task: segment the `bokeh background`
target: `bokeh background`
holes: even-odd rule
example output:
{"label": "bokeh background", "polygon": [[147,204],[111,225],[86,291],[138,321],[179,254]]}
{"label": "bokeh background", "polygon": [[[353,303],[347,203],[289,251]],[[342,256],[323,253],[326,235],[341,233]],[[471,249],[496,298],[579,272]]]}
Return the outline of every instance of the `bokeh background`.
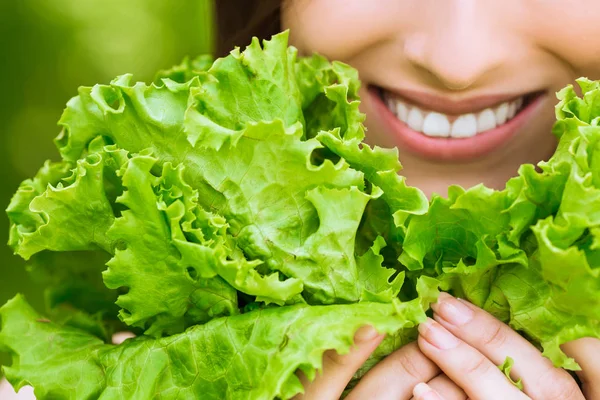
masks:
{"label": "bokeh background", "polygon": [[[56,124],[68,99],[76,95],[77,87],[109,82],[115,76],[125,73],[133,73],[136,80],[150,82],[156,71],[178,63],[186,55],[192,56],[212,52],[213,24],[211,0],[0,0],[0,207],[4,210],[21,181],[34,175],[46,159],[58,160],[58,154],[52,141],[59,131]],[[7,244],[9,223],[4,212],[0,212],[0,305],[20,291],[37,309],[43,309],[41,288],[31,281],[25,272],[23,260],[13,255]]]}

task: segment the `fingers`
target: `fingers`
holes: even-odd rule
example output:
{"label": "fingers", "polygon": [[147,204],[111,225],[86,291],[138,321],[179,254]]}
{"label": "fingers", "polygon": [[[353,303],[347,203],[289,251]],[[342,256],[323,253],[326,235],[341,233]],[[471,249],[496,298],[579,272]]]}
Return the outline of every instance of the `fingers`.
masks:
{"label": "fingers", "polygon": [[510,375],[522,380],[524,385],[524,392],[534,399],[555,400],[576,400],[584,398],[576,383],[566,371],[554,367],[548,359],[542,356],[538,349],[505,324],[488,313],[469,303],[453,297],[446,293],[442,293],[437,302],[432,307],[435,313],[434,319],[443,326],[455,336],[479,351],[495,365],[501,365],[508,355],[515,361]]}
{"label": "fingers", "polygon": [[[439,393],[443,393],[445,400],[466,400],[467,396],[465,392],[458,386],[453,382],[444,374],[440,374],[428,382],[427,385]],[[415,400],[417,398],[412,398]]]}
{"label": "fingers", "polygon": [[442,397],[438,391],[433,388],[429,385],[424,383],[419,383],[414,387],[413,394],[415,400],[447,400],[446,396]]}
{"label": "fingers", "polygon": [[357,400],[370,398],[381,400],[387,400],[408,399],[411,395],[413,388],[419,383],[424,381],[426,382],[433,378],[440,373],[439,368],[430,360],[422,354],[415,342],[404,346],[387,357],[368,372],[345,400]]}
{"label": "fingers", "polygon": [[441,325],[432,319],[428,319],[425,323],[420,324],[418,341],[419,347],[424,354],[438,365],[448,377],[465,391],[470,398],[491,400],[516,399],[528,399],[525,395],[509,382],[497,366],[477,350],[456,337]]}
{"label": "fingers", "polygon": [[329,351],[324,354],[322,373],[317,375],[311,383],[304,375],[300,373],[300,379],[304,386],[305,390],[304,395],[299,395],[294,399],[313,400],[335,400],[339,399],[346,386],[360,366],[365,362],[373,351],[380,343],[383,339],[384,335],[380,335],[371,327],[363,327],[355,334],[355,345],[348,354],[340,355],[333,351]]}
{"label": "fingers", "polygon": [[600,399],[600,361],[600,340],[593,338],[583,338],[561,345],[566,354],[575,359],[582,369],[577,374],[583,385],[583,389],[586,399]]}

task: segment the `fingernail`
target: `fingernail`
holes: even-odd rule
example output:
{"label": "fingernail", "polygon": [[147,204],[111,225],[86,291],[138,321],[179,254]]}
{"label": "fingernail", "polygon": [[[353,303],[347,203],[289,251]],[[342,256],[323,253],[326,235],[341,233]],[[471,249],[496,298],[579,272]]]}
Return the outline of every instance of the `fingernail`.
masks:
{"label": "fingernail", "polygon": [[454,348],[458,346],[459,340],[438,323],[429,318],[425,322],[420,324],[418,328],[419,333],[427,342],[441,350],[446,350]]}
{"label": "fingernail", "polygon": [[457,299],[446,293],[440,293],[437,303],[432,305],[434,312],[453,325],[460,326],[465,324],[472,320],[474,313],[470,308]]}
{"label": "fingernail", "polygon": [[372,340],[379,336],[378,332],[372,327],[370,326],[363,326],[356,332],[355,337],[355,341],[360,342],[364,342]]}
{"label": "fingernail", "polygon": [[414,387],[413,391],[413,395],[416,400],[442,400],[439,394],[435,391],[428,385],[425,383],[419,383]]}

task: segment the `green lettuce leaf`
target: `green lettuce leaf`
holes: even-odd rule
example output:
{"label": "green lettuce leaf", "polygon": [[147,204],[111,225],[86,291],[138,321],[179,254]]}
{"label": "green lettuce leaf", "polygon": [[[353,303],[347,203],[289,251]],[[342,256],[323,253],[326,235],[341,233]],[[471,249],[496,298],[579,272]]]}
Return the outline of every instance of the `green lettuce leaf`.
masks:
{"label": "green lettuce leaf", "polygon": [[524,386],[521,379],[520,378],[517,382],[513,380],[510,375],[512,368],[514,364],[514,360],[510,357],[507,356],[503,364],[499,366],[499,368],[505,375],[510,382],[516,387],[523,392]]}
{"label": "green lettuce leaf", "polygon": [[8,352],[12,359],[12,365],[3,367],[4,374],[16,390],[26,385],[34,385],[36,398],[70,398],[87,399],[98,398],[101,392],[104,380],[104,372],[98,358],[98,350],[106,346],[100,338],[83,330],[67,326],[59,326],[39,314],[28,305],[22,296],[17,296],[0,308],[0,318],[2,322],[2,329],[0,333],[0,351]]}
{"label": "green lettuce leaf", "polygon": [[[288,399],[301,392],[302,387],[294,371],[301,369],[310,380],[321,367],[324,350],[333,349],[342,354],[349,351],[355,333],[361,326],[371,325],[380,332],[391,333],[414,326],[426,318],[420,299],[407,303],[363,303],[351,305],[312,306],[304,305],[268,308],[237,316],[214,319],[206,324],[193,327],[183,333],[159,339],[144,337],[127,340],[120,345],[105,344],[96,337],[76,328],[59,325],[37,314],[19,295],[0,308],[3,329],[0,333],[0,350],[9,352],[13,357],[13,365],[4,368],[7,377],[17,389],[28,384],[34,386],[37,398],[117,399],[162,398],[196,398],[200,395],[207,399],[270,399],[275,398]],[[425,287],[435,297],[435,289],[429,281]]]}
{"label": "green lettuce leaf", "polygon": [[[127,207],[116,220],[106,234],[119,244],[114,257],[108,263],[108,268],[104,274],[104,281],[109,288],[127,287],[128,292],[118,297],[117,303],[122,309],[120,313],[121,319],[129,325],[145,328],[148,335],[161,335],[163,331],[169,334],[179,332],[189,325],[206,321],[213,317],[237,313],[237,297],[235,289],[219,278],[207,279],[198,276],[186,265],[182,261],[180,254],[171,242],[171,231],[164,212],[158,207],[154,186],[160,185],[159,179],[149,172],[157,160],[149,156],[139,155],[128,160],[121,171],[123,185],[127,190],[116,200]],[[165,168],[171,168],[168,163]]]}
{"label": "green lettuce leaf", "polygon": [[34,280],[46,285],[45,294],[46,307],[50,310],[60,306],[74,307],[90,314],[102,313],[107,320],[116,320],[118,309],[115,304],[119,292],[107,290],[103,282],[101,272],[106,269],[105,264],[110,259],[110,255],[102,251],[88,251],[58,252],[44,251],[34,255],[27,264],[27,269]]}
{"label": "green lettuce leaf", "polygon": [[[554,131],[560,142],[552,158],[535,166],[523,165],[503,190],[451,187],[447,199],[436,195],[429,201],[419,189],[405,185],[397,150],[366,146],[358,96],[360,84],[356,70],[316,55],[300,59],[284,33],[212,62],[210,56],[189,60],[158,74],[154,84],[132,83],[130,74],[118,77],[109,84],[79,89],[79,95],[69,101],[59,123],[63,129],[55,141],[63,161],[46,164],[33,179],[23,182],[6,210],[11,222],[9,245],[28,262],[28,271],[47,284],[48,319],[33,311],[19,295],[0,309],[0,350],[13,355],[5,376],[17,387],[31,383],[39,398],[259,398],[289,398],[303,390],[295,374],[298,368],[313,379],[326,349],[348,352],[356,329],[368,323],[389,335],[357,374],[348,389],[378,361],[417,337],[416,325],[423,320],[440,287],[478,305],[510,325],[540,349],[557,366],[575,370],[579,366],[561,351],[560,345],[583,336],[600,337],[600,83],[579,79],[582,97],[570,86],[559,92]],[[119,345],[107,344],[115,329],[133,330],[138,336]]]}
{"label": "green lettuce leaf", "polygon": [[159,71],[156,75],[154,81],[155,84],[160,85],[163,79],[168,79],[179,83],[183,83],[187,82],[209,70],[215,59],[209,55],[201,55],[193,59],[187,57],[178,65],[176,65],[168,69]]}
{"label": "green lettuce leaf", "polygon": [[229,56],[216,60],[206,74],[201,76],[203,84],[191,90],[193,102],[186,115],[186,129],[187,137],[191,144],[218,149],[227,142],[235,143],[249,123],[254,122],[281,120],[286,128],[304,121],[300,94],[295,77],[295,65],[297,50],[287,45],[287,32],[270,41],[263,41],[263,48],[256,37],[243,53],[237,47]]}
{"label": "green lettuce leaf", "polygon": [[68,176],[73,164],[66,162],[52,163],[47,160],[44,165],[38,172],[34,178],[23,181],[16,192],[6,210],[8,216],[11,222],[9,241],[9,245],[16,251],[24,239],[24,234],[35,232],[36,229],[45,222],[42,214],[34,212],[29,209],[29,205],[33,199],[40,195],[46,190],[49,185],[55,186],[64,178]]}
{"label": "green lettuce leaf", "polygon": [[[16,211],[11,210],[15,235],[10,241],[15,244],[15,252],[26,259],[43,250],[60,251],[79,251],[100,250],[111,251],[112,242],[104,235],[114,220],[114,213],[104,189],[105,154],[93,153],[78,161],[70,176],[63,177],[55,186],[49,185],[42,193],[32,198],[23,215],[15,215]],[[24,217],[34,226],[22,227]],[[21,199],[16,198],[9,208]]]}

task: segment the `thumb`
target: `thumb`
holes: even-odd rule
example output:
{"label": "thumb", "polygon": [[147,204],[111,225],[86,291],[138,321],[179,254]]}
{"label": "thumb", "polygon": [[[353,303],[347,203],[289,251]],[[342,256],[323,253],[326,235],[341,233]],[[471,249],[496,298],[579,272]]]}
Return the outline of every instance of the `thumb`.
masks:
{"label": "thumb", "polygon": [[355,335],[355,341],[354,345],[348,354],[340,355],[336,352],[332,350],[324,352],[322,373],[317,375],[311,383],[301,372],[300,379],[304,386],[305,390],[304,395],[297,396],[294,400],[311,400],[315,399],[322,400],[335,400],[339,399],[348,383],[356,372],[364,363],[381,342],[385,336],[377,333],[375,329],[369,326],[366,326],[359,329]]}

